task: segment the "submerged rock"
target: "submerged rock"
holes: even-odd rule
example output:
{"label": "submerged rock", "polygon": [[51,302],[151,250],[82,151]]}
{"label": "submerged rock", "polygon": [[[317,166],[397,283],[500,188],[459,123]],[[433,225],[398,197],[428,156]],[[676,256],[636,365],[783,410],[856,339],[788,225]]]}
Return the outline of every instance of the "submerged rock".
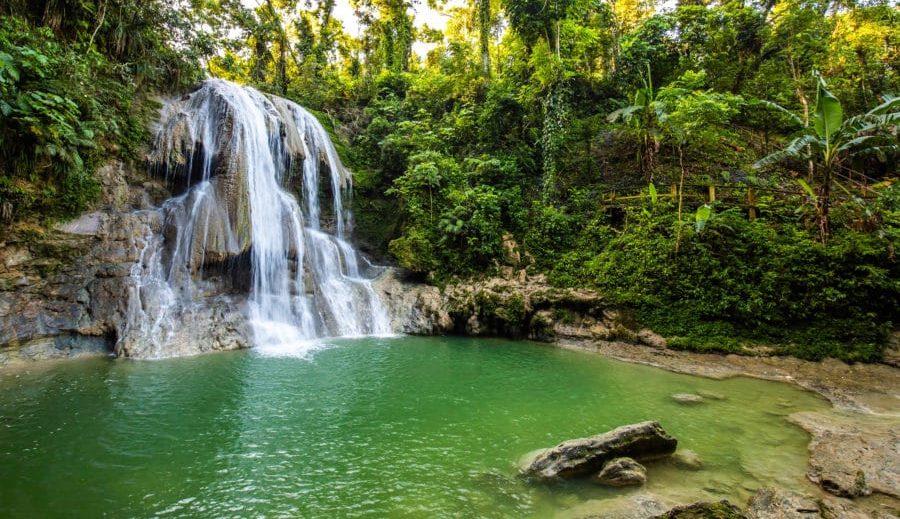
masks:
{"label": "submerged rock", "polygon": [[655,517],[654,519],[747,519],[747,516],[736,506],[726,500],[716,502],[699,502],[688,505],[678,506],[662,514]]}
{"label": "submerged rock", "polygon": [[748,519],[808,519],[820,517],[818,504],[812,498],[774,488],[764,488],[757,491],[749,500]]}
{"label": "submerged rock", "polygon": [[552,448],[543,450],[523,460],[521,471],[524,476],[537,480],[548,481],[585,476],[600,471],[607,462],[616,458],[629,457],[639,461],[658,459],[672,454],[677,446],[677,440],[664,431],[657,421],[647,421],[620,427],[606,433],[586,438],[568,440]]}
{"label": "submerged rock", "polygon": [[632,486],[638,486],[643,484],[647,481],[646,468],[631,458],[625,457],[620,458],[616,458],[606,463],[603,468],[594,478],[596,482],[604,485],[617,487]]}
{"label": "submerged rock", "polygon": [[624,495],[610,499],[588,501],[566,515],[583,519],[651,519],[664,513],[672,507],[673,503],[668,502],[667,498],[653,494],[640,492]]}
{"label": "submerged rock", "polygon": [[699,455],[693,450],[686,449],[677,451],[672,457],[672,461],[675,466],[681,469],[695,471],[703,469],[703,462]]}
{"label": "submerged rock", "polygon": [[701,396],[696,394],[686,393],[680,393],[678,394],[673,394],[671,397],[673,400],[681,404],[690,405],[694,405],[699,404],[704,402],[706,400]]}
{"label": "submerged rock", "polygon": [[706,399],[713,400],[725,400],[727,397],[723,394],[711,391],[703,390],[705,391],[698,391],[696,394]]}

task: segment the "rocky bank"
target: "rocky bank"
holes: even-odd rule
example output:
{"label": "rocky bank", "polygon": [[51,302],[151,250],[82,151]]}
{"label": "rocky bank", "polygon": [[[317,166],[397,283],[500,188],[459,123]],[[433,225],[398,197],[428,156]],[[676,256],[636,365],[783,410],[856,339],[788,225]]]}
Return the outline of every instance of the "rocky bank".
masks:
{"label": "rocky bank", "polygon": [[[405,280],[399,271],[388,271],[375,283],[389,305],[395,326],[406,333],[421,334],[451,333],[535,339],[561,347],[598,353],[616,359],[704,377],[721,378],[744,376],[791,383],[823,395],[836,407],[832,413],[796,413],[788,419],[811,434],[808,479],[822,490],[815,496],[787,494],[774,489],[762,489],[739,515],[721,515],[727,517],[774,518],[828,518],[897,517],[900,512],[900,383],[900,371],[891,360],[895,357],[889,348],[886,363],[849,365],[832,358],[818,363],[787,357],[702,354],[668,349],[666,339],[635,324],[594,291],[551,288],[542,276],[529,276],[525,270],[510,271],[508,267],[503,276],[482,281],[453,284],[441,289]],[[713,517],[702,513],[703,507],[676,509],[667,516],[662,513],[677,504],[639,493],[593,505],[604,512],[597,517]],[[574,517],[593,516],[588,504]]]}
{"label": "rocky bank", "polygon": [[[171,195],[162,183],[116,160],[99,171],[103,196],[98,209],[75,220],[47,228],[29,224],[19,224],[5,230],[0,240],[0,366],[17,362],[89,355],[155,356],[148,345],[130,344],[119,340],[133,321],[129,319],[129,298],[134,297],[137,280],[133,271],[152,259],[143,257],[149,231],[159,232],[163,225],[161,214],[155,207]],[[190,315],[190,326],[179,326],[167,355],[181,355],[249,346],[248,335],[240,301],[224,295],[215,303]]]}

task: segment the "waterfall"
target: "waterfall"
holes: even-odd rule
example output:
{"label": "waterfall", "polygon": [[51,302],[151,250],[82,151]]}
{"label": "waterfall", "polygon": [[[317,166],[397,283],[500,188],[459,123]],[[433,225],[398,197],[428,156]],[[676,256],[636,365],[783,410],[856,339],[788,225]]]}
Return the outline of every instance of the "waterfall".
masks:
{"label": "waterfall", "polygon": [[195,92],[164,104],[150,159],[152,170],[182,192],[159,208],[159,230],[148,229],[133,269],[126,324],[120,338],[122,351],[139,356],[163,356],[188,348],[179,341],[203,340],[202,333],[180,333],[185,327],[219,329],[222,309],[240,307],[248,324],[253,345],[265,352],[295,351],[316,338],[389,334],[391,329],[386,310],[370,284],[373,268],[360,257],[347,235],[352,226],[352,214],[343,202],[352,190],[352,175],[343,165],[326,131],[314,116],[295,103],[222,80],[206,80]]}

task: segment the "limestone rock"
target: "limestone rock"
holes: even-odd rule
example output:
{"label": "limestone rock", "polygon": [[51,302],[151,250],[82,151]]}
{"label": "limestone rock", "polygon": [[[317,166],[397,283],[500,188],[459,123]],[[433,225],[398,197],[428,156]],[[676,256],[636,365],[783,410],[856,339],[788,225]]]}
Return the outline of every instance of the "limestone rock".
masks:
{"label": "limestone rock", "polygon": [[702,470],[704,464],[701,458],[695,451],[687,449],[679,450],[672,456],[672,461],[675,466],[681,469],[695,471]]}
{"label": "limestone rock", "polygon": [[648,421],[617,428],[609,432],[586,438],[568,440],[552,448],[540,451],[532,457],[523,460],[521,470],[523,475],[529,478],[542,481],[548,481],[585,476],[600,471],[607,462],[615,458],[629,457],[640,461],[658,459],[672,454],[677,446],[677,440],[665,432],[657,421]]}
{"label": "limestone rock", "polygon": [[[157,211],[133,211],[129,208],[123,212],[113,209],[89,213],[51,229],[35,229],[16,226],[7,231],[4,243],[0,245],[0,365],[15,362],[107,354],[111,353],[122,329],[132,266],[139,258],[144,238],[148,229],[160,229],[161,222]],[[120,164],[111,164],[101,169],[143,181],[143,175]],[[138,192],[144,189],[128,184],[128,189]]]}
{"label": "limestone rock", "polygon": [[678,506],[670,510],[663,514],[657,516],[653,519],[746,519],[746,517],[738,507],[726,500],[713,503],[709,502],[699,502],[688,505]]}
{"label": "limestone rock", "polygon": [[688,405],[694,405],[704,403],[705,399],[699,395],[688,393],[678,393],[671,396],[673,400],[681,404]]}
{"label": "limestone rock", "polygon": [[440,290],[436,287],[404,280],[402,271],[390,268],[373,281],[373,287],[380,296],[386,307],[394,330],[403,333],[425,335],[432,335],[445,333],[453,330],[454,322],[447,311],[446,304]]}
{"label": "limestone rock", "polygon": [[92,212],[83,215],[76,219],[68,222],[57,224],[56,229],[62,232],[72,234],[90,236],[96,235],[99,231],[104,215],[102,212]]}
{"label": "limestone rock", "polygon": [[572,516],[587,519],[651,519],[669,510],[673,506],[664,498],[654,494],[640,492],[621,496],[610,499],[588,501],[579,507]]}
{"label": "limestone rock", "polygon": [[637,335],[638,340],[643,344],[659,349],[663,349],[667,348],[667,342],[665,338],[649,329],[644,329],[638,330]]}
{"label": "limestone rock", "polygon": [[750,498],[748,506],[748,519],[811,519],[821,517],[818,505],[812,498],[774,488],[764,488],[759,490]]}
{"label": "limestone rock", "polygon": [[[127,337],[116,345],[116,353],[121,356],[133,358],[157,358],[190,356],[209,352],[234,350],[248,348],[252,345],[252,334],[246,312],[242,311],[243,303],[226,296],[206,299],[204,305],[181,315],[181,319],[173,328],[172,332],[166,337],[149,337],[149,342],[143,337]],[[165,342],[165,349],[160,349],[160,342]]]}
{"label": "limestone rock", "polygon": [[869,505],[865,511],[859,507],[851,500],[829,496],[826,496],[818,502],[820,512],[822,519],[897,519],[897,512],[896,501],[887,503],[887,506],[878,506],[878,503],[873,503],[875,510]]}
{"label": "limestone rock", "polygon": [[517,243],[512,235],[507,233],[502,236],[502,258],[505,264],[513,267],[518,266],[521,261],[521,256],[519,252],[519,248]]}
{"label": "limestone rock", "polygon": [[602,470],[595,476],[594,480],[598,483],[609,486],[618,487],[643,485],[647,481],[646,468],[631,458],[625,457],[612,459],[604,465]]}
{"label": "limestone rock", "polygon": [[856,497],[869,495],[876,491],[900,499],[900,430],[896,425],[896,420],[870,415],[857,415],[851,416],[828,413],[802,412],[790,415],[789,420],[807,430],[813,436],[809,446],[810,459],[807,474],[808,478],[830,493],[842,497]]}

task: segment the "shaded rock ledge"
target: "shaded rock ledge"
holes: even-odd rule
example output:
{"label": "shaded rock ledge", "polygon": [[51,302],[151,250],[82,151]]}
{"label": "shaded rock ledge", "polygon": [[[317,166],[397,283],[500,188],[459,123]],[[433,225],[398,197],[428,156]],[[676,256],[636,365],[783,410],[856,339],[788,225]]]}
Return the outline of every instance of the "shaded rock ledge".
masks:
{"label": "shaded rock ledge", "polygon": [[658,348],[666,348],[665,339],[649,330],[639,328],[596,291],[581,289],[564,289],[551,286],[543,275],[531,276],[523,269],[503,277],[448,285],[442,289],[410,279],[403,270],[389,268],[373,283],[388,308],[395,331],[423,335],[453,333],[474,336],[500,336],[514,338],[526,338],[549,342],[561,340],[585,340],[626,341]]}

